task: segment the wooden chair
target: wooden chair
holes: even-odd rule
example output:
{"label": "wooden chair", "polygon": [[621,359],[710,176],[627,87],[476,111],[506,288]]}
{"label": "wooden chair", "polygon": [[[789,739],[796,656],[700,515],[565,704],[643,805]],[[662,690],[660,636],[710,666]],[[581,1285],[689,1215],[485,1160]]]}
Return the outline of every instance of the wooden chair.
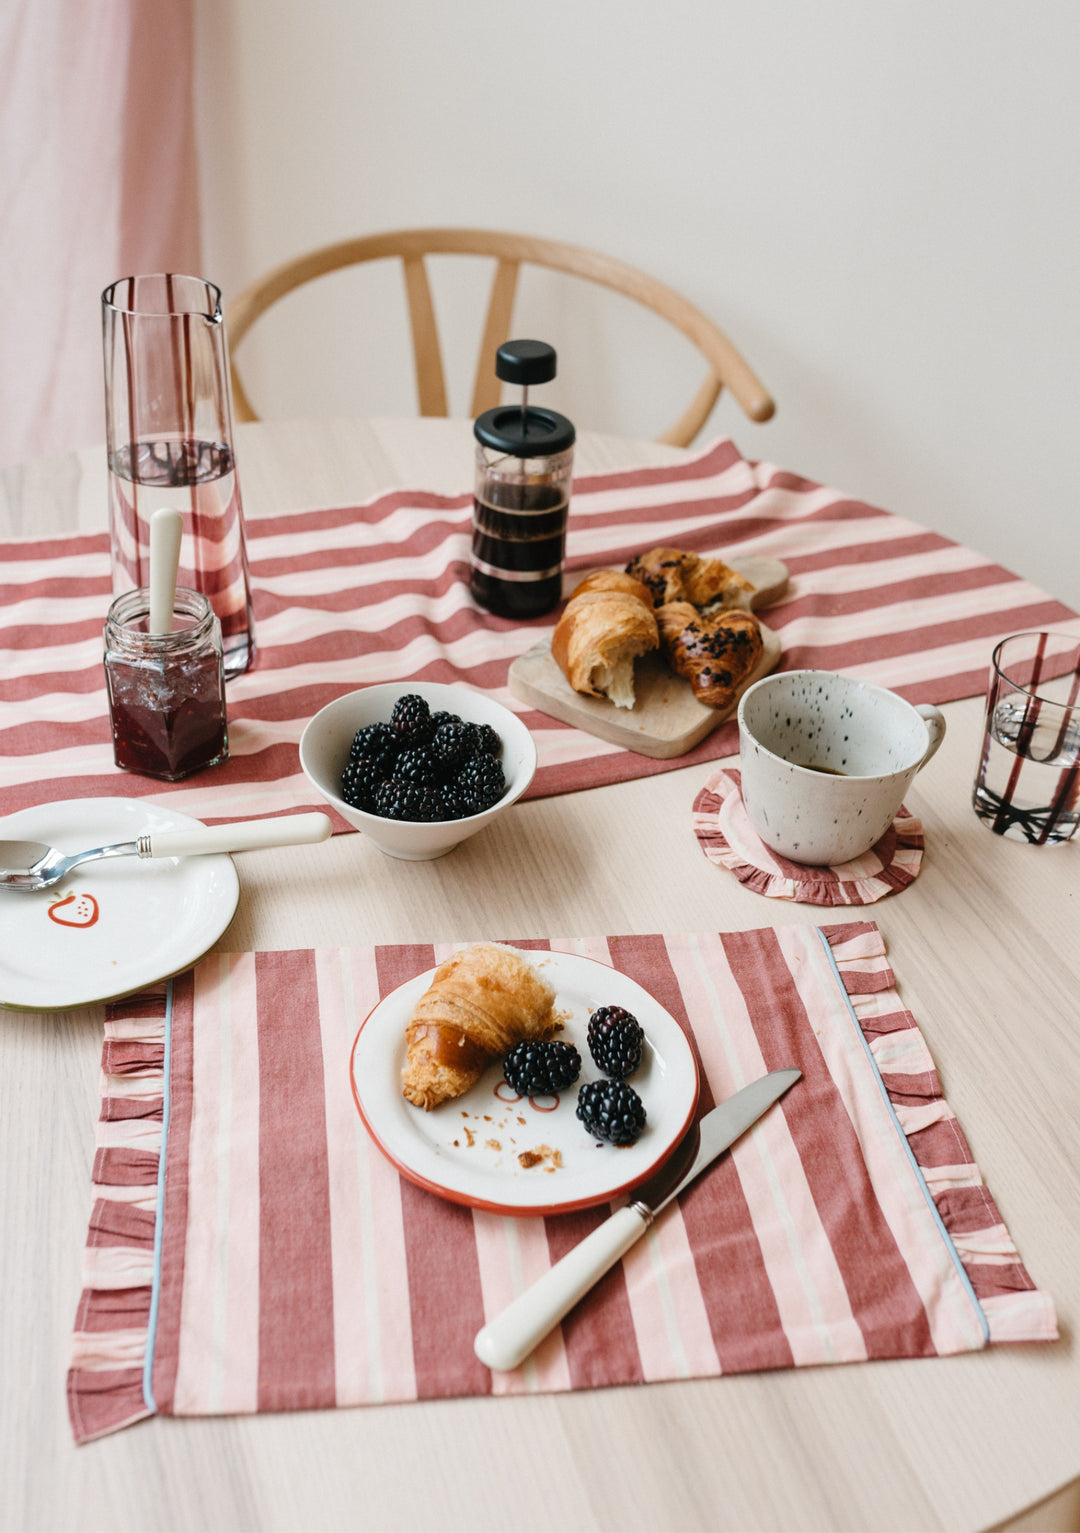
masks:
{"label": "wooden chair", "polygon": [[[227,306],[226,323],[231,348],[237,348],[255,321],[274,303],[299,286],[336,270],[375,259],[398,258],[403,262],[421,416],[445,416],[449,412],[433,304],[424,259],[427,255],[464,254],[493,258],[497,261],[486,318],[471,406],[472,417],[499,404],[501,384],[494,373],[494,356],[499,344],[508,339],[520,266],[527,263],[568,273],[624,294],[668,320],[698,348],[708,362],[709,371],[689,406],[657,440],[685,447],[696,437],[726,385],[750,419],[765,421],[774,414],[774,401],[728,338],[707,316],[668,286],[619,260],[573,245],[525,235],[472,229],[408,229],[341,241],[285,262],[253,283]],[[232,371],[234,414],[240,422],[258,419],[233,362]]]}

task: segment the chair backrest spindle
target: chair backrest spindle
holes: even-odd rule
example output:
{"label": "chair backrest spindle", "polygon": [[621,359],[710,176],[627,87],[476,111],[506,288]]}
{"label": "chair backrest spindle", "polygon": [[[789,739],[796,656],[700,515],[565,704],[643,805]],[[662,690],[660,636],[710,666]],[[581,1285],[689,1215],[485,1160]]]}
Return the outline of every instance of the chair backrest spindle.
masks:
{"label": "chair backrest spindle", "polygon": [[407,255],[402,258],[412,333],[420,412],[422,416],[446,416],[448,408],[440,347],[432,297],[423,257],[419,255]]}
{"label": "chair backrest spindle", "polygon": [[478,359],[470,416],[475,417],[500,404],[501,384],[495,372],[495,356],[499,346],[510,338],[510,328],[520,266],[518,261],[500,259],[496,266]]}

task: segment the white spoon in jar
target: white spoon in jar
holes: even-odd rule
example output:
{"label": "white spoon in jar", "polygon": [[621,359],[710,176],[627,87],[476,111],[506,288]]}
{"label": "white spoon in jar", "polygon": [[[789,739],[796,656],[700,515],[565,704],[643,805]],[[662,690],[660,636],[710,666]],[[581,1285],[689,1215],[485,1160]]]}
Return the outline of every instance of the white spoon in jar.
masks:
{"label": "white spoon in jar", "polygon": [[150,635],[162,635],[171,633],[173,628],[175,599],[183,525],[182,515],[177,509],[161,508],[153,513],[150,523],[150,596],[148,620]]}

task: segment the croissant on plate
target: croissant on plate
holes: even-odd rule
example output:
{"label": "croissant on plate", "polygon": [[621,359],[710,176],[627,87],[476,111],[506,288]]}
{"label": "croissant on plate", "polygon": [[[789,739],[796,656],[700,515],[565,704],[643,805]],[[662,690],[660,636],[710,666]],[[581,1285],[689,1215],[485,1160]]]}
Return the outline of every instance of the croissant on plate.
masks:
{"label": "croissant on plate", "polygon": [[437,968],[429,987],[420,998],[406,1029],[407,1056],[402,1073],[403,1094],[411,1103],[428,1111],[447,1100],[461,1096],[478,1080],[488,1066],[524,1039],[547,1039],[563,1026],[554,1010],[555,992],[522,951],[500,944],[479,943],[455,953]]}
{"label": "croissant on plate", "polygon": [[608,699],[620,708],[634,707],[634,660],[640,655],[658,647],[659,635],[650,592],[641,582],[622,572],[609,569],[591,573],[576,587],[552,635],[552,656],[573,688],[580,693]]}
{"label": "croissant on plate", "polygon": [[648,587],[656,607],[679,601],[689,602],[709,617],[719,611],[748,607],[755,588],[751,583],[719,559],[673,548],[659,547],[638,556],[625,567],[627,573]]}
{"label": "croissant on plate", "polygon": [[689,601],[665,603],[657,609],[662,650],[668,663],[677,674],[689,680],[694,696],[707,707],[726,710],[734,703],[740,688],[759,663],[764,647],[758,621],[751,612],[741,610],[725,611],[707,618]]}

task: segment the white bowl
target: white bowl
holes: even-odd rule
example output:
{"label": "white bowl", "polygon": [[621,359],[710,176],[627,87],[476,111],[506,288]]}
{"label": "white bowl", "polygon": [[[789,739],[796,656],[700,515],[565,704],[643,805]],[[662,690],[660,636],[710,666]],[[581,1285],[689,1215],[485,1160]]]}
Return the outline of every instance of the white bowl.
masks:
{"label": "white bowl", "polygon": [[[535,773],[538,755],[530,732],[514,713],[485,695],[458,684],[411,682],[373,685],[342,696],[316,713],[305,727],[299,747],[301,765],[310,782],[345,820],[364,833],[386,854],[405,860],[429,860],[442,856],[486,826],[526,791]],[[501,762],[507,785],[505,793],[493,807],[474,815],[451,821],[427,822],[390,820],[350,806],[340,797],[340,780],[356,730],[374,722],[389,722],[395,702],[405,694],[417,694],[426,700],[433,712],[445,710],[469,722],[492,725],[504,743]]]}

